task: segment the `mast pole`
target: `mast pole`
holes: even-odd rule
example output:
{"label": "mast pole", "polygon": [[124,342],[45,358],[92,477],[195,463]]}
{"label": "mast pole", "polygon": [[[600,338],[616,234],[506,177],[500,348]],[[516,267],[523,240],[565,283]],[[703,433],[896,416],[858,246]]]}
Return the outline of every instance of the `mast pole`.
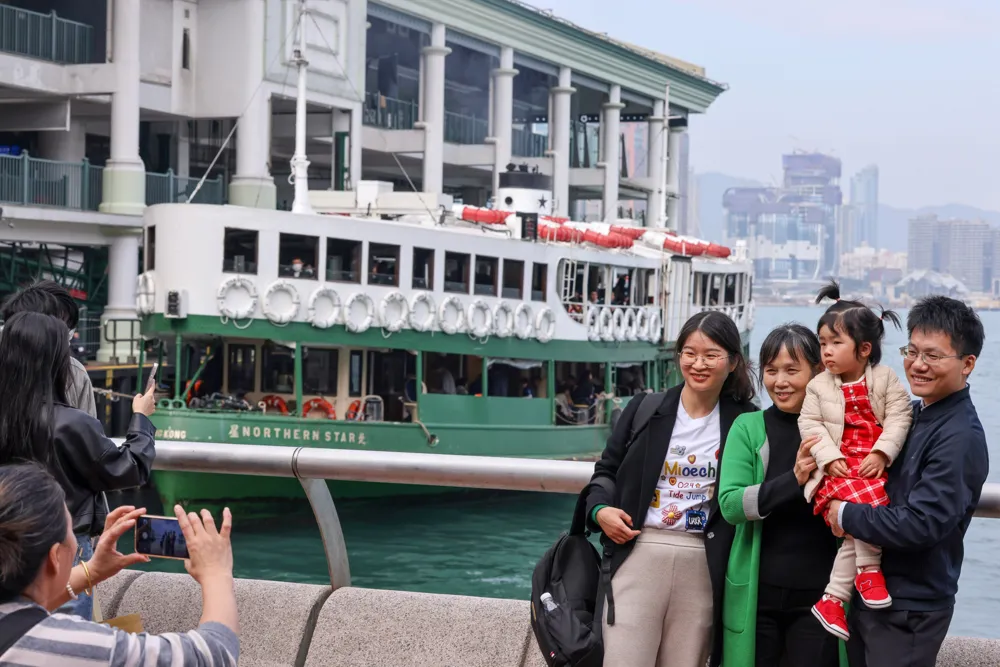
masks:
{"label": "mast pole", "polygon": [[295,136],[295,151],[290,163],[294,195],[292,212],[310,214],[314,212],[309,201],[308,172],[309,162],[306,156],[306,140],[307,118],[306,104],[307,98],[306,78],[308,63],[306,56],[305,23],[307,16],[306,0],[299,0],[298,23],[298,47],[294,52],[293,59],[297,67],[297,86]]}

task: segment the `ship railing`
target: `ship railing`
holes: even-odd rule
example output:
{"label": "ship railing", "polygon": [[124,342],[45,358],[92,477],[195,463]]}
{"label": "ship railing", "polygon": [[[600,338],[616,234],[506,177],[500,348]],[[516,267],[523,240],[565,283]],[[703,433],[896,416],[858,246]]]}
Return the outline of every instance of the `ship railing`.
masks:
{"label": "ship railing", "polygon": [[[331,584],[334,589],[350,585],[350,568],[345,538],[336,507],[327,481],[343,481],[482,489],[577,494],[590,480],[595,468],[592,462],[418,453],[410,453],[203,442],[159,441],[153,470],[198,473],[218,473],[293,478],[300,482],[314,514],[326,556]],[[1000,484],[985,484],[976,512],[977,517],[1000,518]]]}

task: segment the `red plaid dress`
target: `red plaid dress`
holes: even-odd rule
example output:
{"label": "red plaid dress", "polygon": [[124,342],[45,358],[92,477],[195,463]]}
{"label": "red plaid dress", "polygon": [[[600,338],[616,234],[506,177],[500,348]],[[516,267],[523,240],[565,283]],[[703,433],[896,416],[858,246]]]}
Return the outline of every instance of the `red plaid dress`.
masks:
{"label": "red plaid dress", "polygon": [[874,506],[889,505],[889,499],[884,489],[886,477],[870,479],[861,477],[858,470],[864,458],[870,453],[882,430],[871,408],[866,382],[863,378],[860,382],[842,385],[845,402],[845,417],[844,432],[840,447],[850,471],[850,476],[845,478],[826,476],[815,498],[814,513],[824,515],[829,502],[834,499],[861,504],[865,503]]}

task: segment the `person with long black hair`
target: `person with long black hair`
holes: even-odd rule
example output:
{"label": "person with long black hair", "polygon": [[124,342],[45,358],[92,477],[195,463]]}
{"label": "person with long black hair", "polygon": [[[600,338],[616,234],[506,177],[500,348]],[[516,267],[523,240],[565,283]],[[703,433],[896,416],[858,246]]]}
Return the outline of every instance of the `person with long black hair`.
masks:
{"label": "person with long black hair", "polygon": [[[92,556],[92,538],[100,534],[107,510],[99,495],[103,492],[141,486],[148,481],[155,452],[154,441],[155,428],[148,418],[155,410],[153,391],[133,399],[133,415],[122,448],[105,436],[101,423],[83,411],[70,407],[66,399],[70,361],[68,329],[59,318],[32,312],[21,312],[6,320],[0,340],[0,438],[0,465],[28,461],[40,462],[52,473],[65,491],[72,518],[72,528],[80,545],[77,562]],[[73,612],[89,619],[92,615],[92,597],[82,595],[73,603]]]}
{"label": "person with long black hair", "polygon": [[[588,524],[602,533],[605,574],[602,581],[604,664],[613,667],[704,667],[711,653],[713,666],[721,661],[721,632],[712,640],[713,627],[721,627],[722,595],[733,530],[721,517],[715,491],[726,437],[736,417],[754,409],[754,380],[742,350],[740,335],[735,323],[722,312],[710,311],[692,316],[681,329],[676,345],[676,358],[685,382],[661,394],[640,395],[631,401],[622,414],[596,467],[587,499]],[[661,399],[646,424],[632,425],[642,401]]]}

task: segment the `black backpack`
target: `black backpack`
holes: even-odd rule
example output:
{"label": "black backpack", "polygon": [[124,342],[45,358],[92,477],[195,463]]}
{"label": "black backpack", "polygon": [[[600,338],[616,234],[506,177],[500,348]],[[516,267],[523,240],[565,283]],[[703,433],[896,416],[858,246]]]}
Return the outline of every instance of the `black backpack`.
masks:
{"label": "black backpack", "polygon": [[[590,533],[586,528],[587,498],[592,487],[611,483],[599,477],[582,490],[578,497],[569,532],[564,534],[545,552],[532,573],[531,626],[544,659],[549,667],[603,667],[603,649],[601,619],[595,617],[602,574],[600,553],[588,539]],[[627,448],[644,427],[662,400],[664,394],[654,394],[652,399],[645,395],[633,418]]]}

